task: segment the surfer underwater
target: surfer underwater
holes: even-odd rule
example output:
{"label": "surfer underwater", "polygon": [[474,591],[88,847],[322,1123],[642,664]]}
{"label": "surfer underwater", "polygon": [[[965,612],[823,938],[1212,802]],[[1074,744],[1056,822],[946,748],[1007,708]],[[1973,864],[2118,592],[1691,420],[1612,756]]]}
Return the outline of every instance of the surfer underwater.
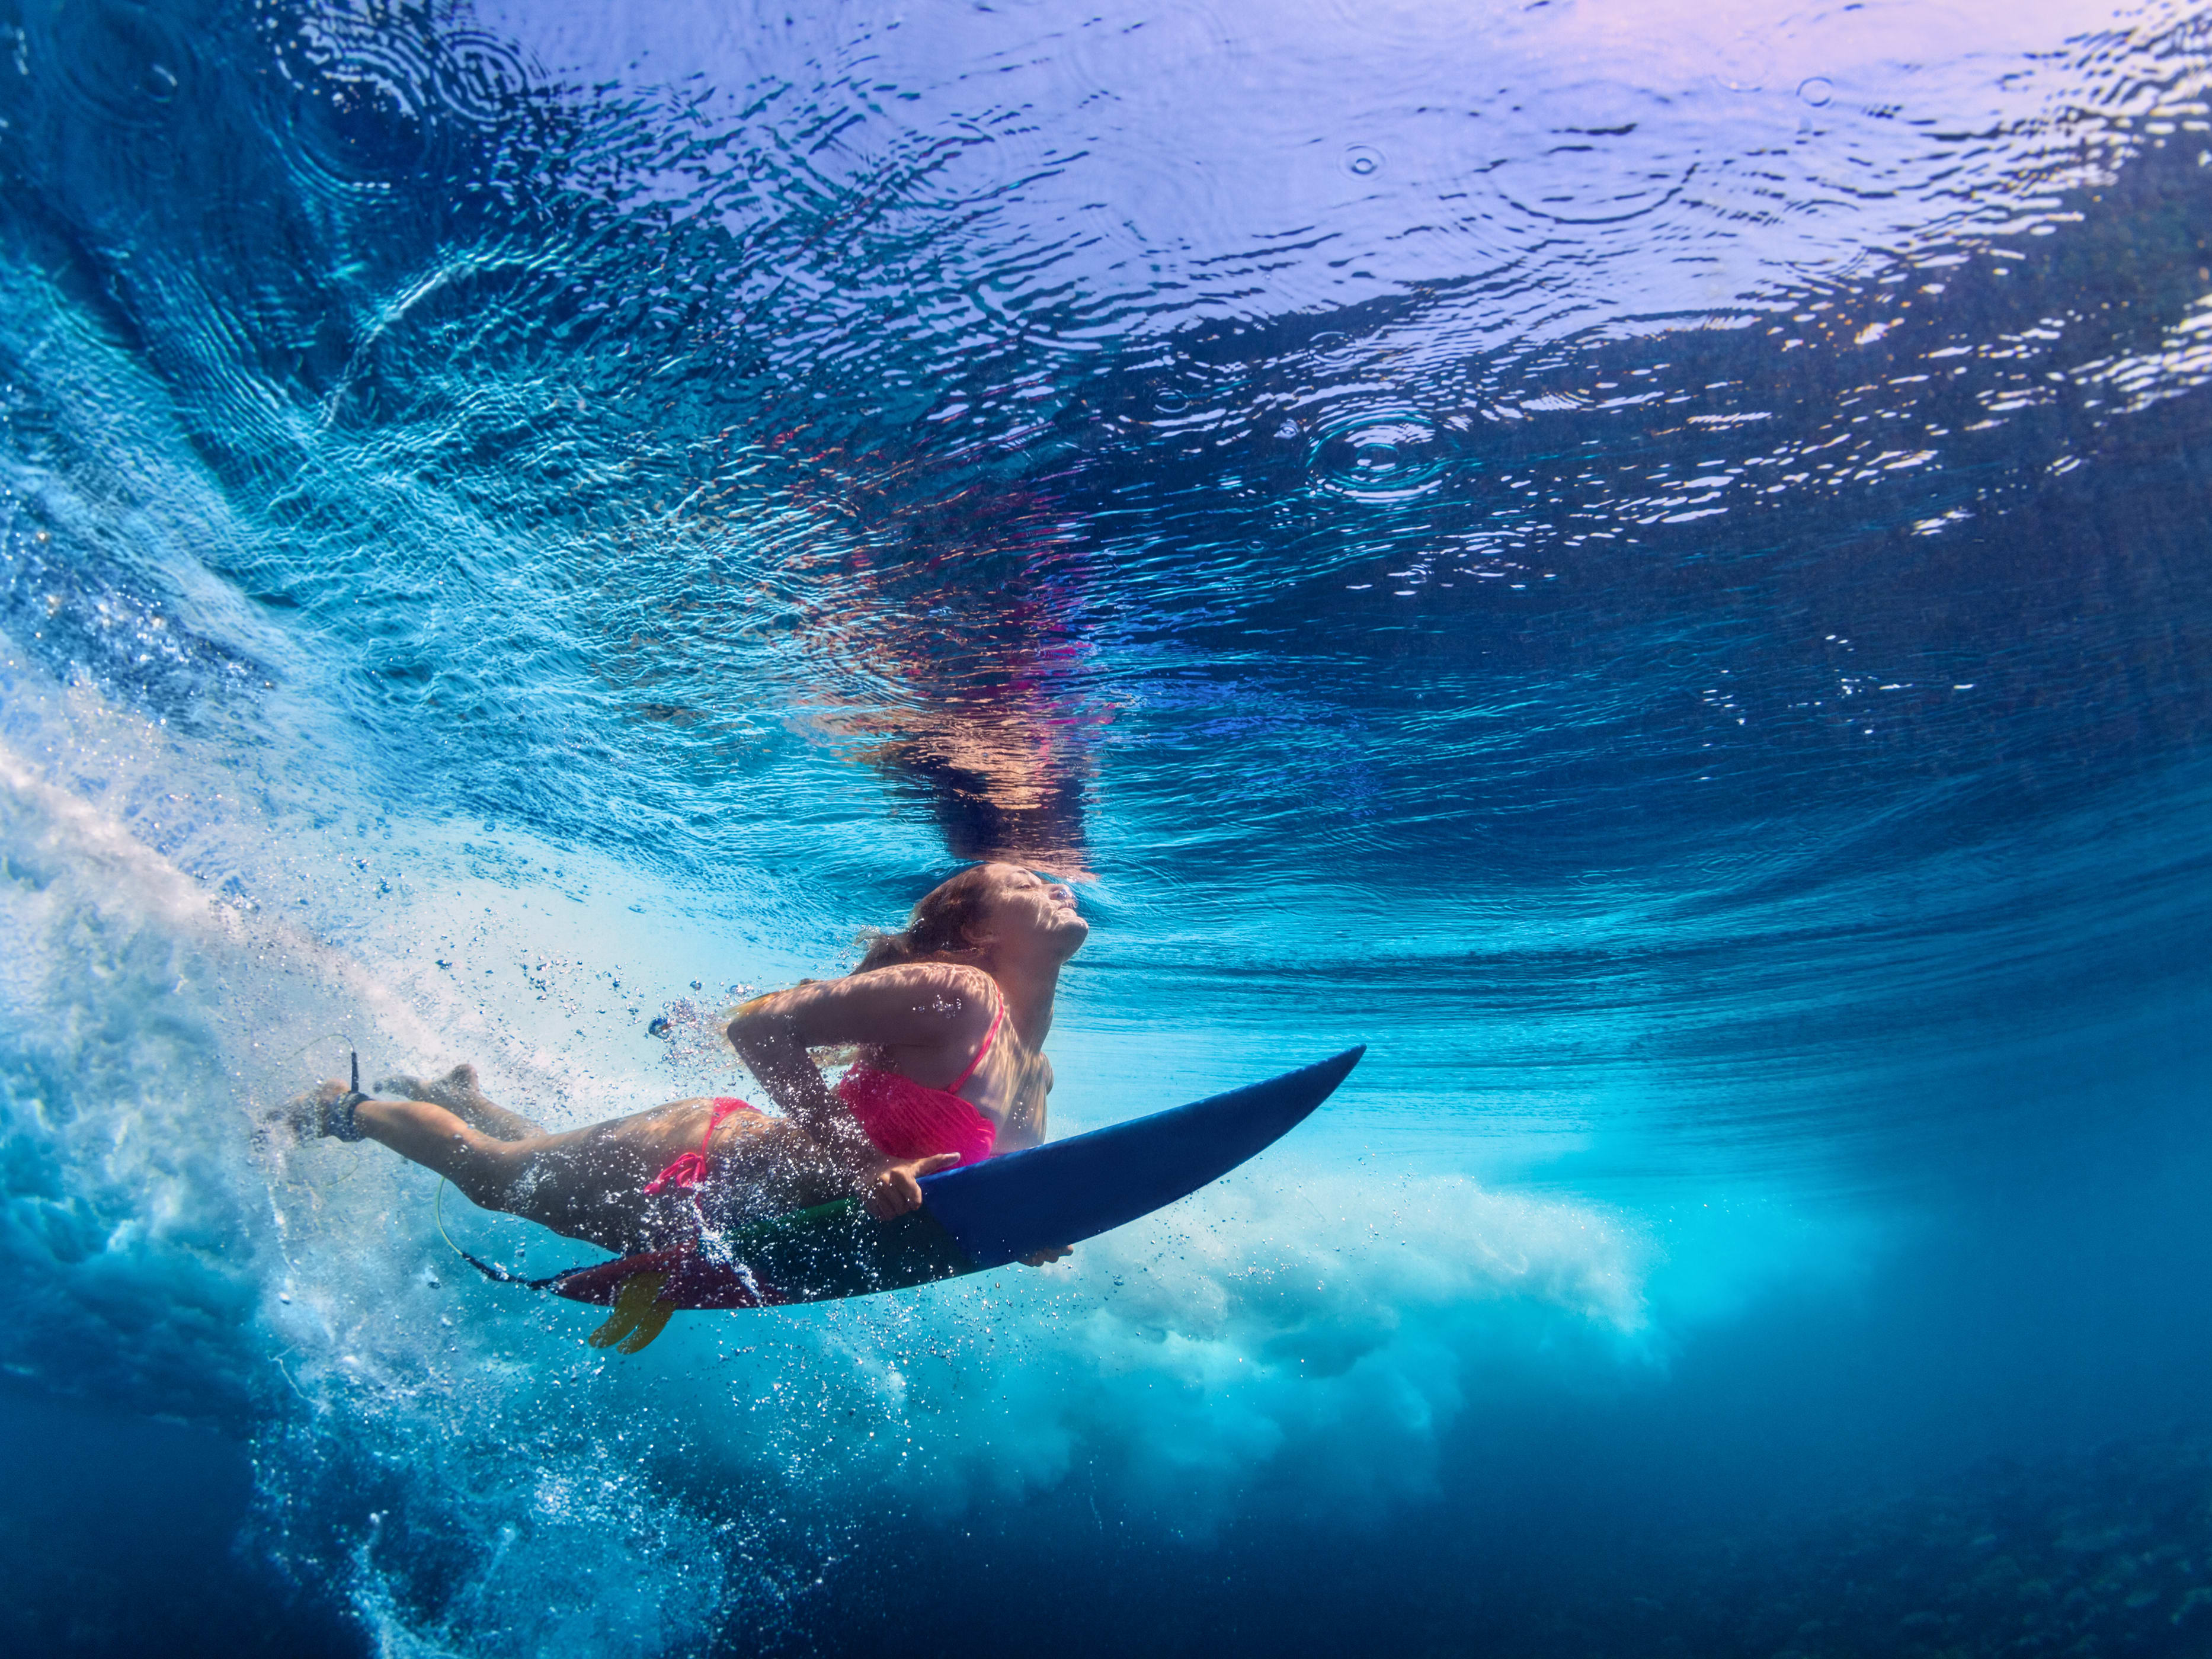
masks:
{"label": "surfer underwater", "polygon": [[[1050,1028],[1060,972],[1089,933],[1069,888],[1007,863],[967,867],[924,896],[902,931],[877,936],[852,975],[758,997],[737,1010],[726,1035],[782,1115],[769,1115],[736,1098],[692,1098],[557,1133],[488,1099],[468,1065],[431,1081],[393,1077],[379,1086],[407,1098],[372,1098],[333,1080],[290,1103],[287,1115],[301,1133],[376,1141],[449,1179],[475,1202],[626,1255],[688,1245],[702,1234],[854,1196],[880,1221],[910,1214],[923,1203],[920,1176],[1042,1142],[1053,1071],[1041,1049]],[[857,1045],[856,1061],[832,1091],[809,1049]],[[1068,1253],[1059,1248],[1022,1258],[1038,1267]]]}

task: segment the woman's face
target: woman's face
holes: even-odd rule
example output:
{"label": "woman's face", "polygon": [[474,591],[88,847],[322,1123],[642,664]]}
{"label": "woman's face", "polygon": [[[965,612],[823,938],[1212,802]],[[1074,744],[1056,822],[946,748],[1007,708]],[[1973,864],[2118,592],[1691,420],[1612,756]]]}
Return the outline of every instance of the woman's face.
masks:
{"label": "woman's face", "polygon": [[1007,865],[991,866],[993,885],[985,907],[988,931],[1006,942],[1046,947],[1048,952],[1063,962],[1080,947],[1089,931],[1087,922],[1076,912],[1074,895],[1067,885],[1046,880],[1027,870]]}

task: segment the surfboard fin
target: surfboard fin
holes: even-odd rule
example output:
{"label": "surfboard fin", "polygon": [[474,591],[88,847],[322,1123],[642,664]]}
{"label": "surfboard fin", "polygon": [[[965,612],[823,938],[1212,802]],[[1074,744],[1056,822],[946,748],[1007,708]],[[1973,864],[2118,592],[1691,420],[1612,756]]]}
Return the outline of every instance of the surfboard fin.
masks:
{"label": "surfboard fin", "polygon": [[620,1352],[633,1354],[641,1351],[659,1335],[678,1308],[676,1304],[658,1300],[658,1294],[667,1275],[655,1271],[631,1275],[623,1282],[617,1293],[611,1317],[587,1335],[586,1341],[596,1349],[618,1345]]}

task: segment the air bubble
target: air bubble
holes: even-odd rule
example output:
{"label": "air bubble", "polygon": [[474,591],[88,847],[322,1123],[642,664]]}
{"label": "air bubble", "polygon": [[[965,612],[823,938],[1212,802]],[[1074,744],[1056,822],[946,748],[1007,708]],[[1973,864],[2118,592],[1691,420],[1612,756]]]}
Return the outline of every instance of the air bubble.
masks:
{"label": "air bubble", "polygon": [[1825,76],[1815,76],[1801,82],[1796,94],[1807,104],[1816,108],[1824,107],[1829,104],[1834,94],[1833,83]]}
{"label": "air bubble", "polygon": [[1374,178],[1382,171],[1386,158],[1382,151],[1370,145],[1354,144],[1346,149],[1341,163],[1344,171],[1354,179],[1367,179]]}

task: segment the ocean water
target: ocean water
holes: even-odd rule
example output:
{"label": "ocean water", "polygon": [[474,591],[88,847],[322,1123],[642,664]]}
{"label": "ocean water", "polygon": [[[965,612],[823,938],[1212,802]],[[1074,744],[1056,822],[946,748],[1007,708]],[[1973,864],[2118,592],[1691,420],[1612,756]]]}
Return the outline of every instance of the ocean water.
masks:
{"label": "ocean water", "polygon": [[[0,1233],[14,1312],[0,1332],[0,1638],[14,1652],[444,1656],[925,1653],[1772,1656],[2212,1653],[2212,14],[2178,4],[1298,3],[334,3],[3,0],[0,54]],[[474,1061],[495,1096],[569,1125],[695,1091],[746,1090],[712,1018],[738,991],[827,973],[959,861],[994,854],[1073,875],[1092,927],[1053,1031],[1057,1130],[1088,1128],[1367,1042],[1369,1057],[1323,1113],[1233,1178],[1052,1268],[766,1316],[686,1316],[633,1359],[586,1348],[592,1312],[479,1281],[439,1238],[434,1182],[376,1146],[290,1146],[263,1115],[358,1048],[372,1073]],[[469,1247],[541,1272],[592,1253],[446,1194],[443,1223]]]}

